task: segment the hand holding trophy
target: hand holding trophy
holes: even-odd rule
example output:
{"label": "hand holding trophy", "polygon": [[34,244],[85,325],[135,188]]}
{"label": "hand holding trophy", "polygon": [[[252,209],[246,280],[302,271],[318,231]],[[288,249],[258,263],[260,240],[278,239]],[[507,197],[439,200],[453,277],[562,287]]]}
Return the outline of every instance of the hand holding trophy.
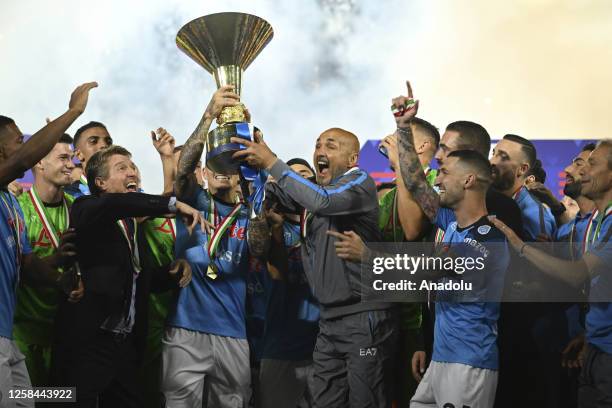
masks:
{"label": "hand holding trophy", "polygon": [[[234,136],[252,141],[252,129],[247,122],[248,113],[244,105],[239,102],[241,91],[243,73],[273,37],[273,30],[270,24],[263,19],[250,14],[227,12],[208,15],[193,20],[182,27],[177,35],[176,42],[178,47],[197,63],[213,75],[219,90],[207,109],[207,113],[215,116],[219,126],[208,133],[206,147],[206,161],[209,168],[218,173],[234,174],[240,170],[240,162],[232,159],[232,154],[243,148],[239,144],[231,142],[230,138]],[[243,169],[242,173],[248,173],[247,169]],[[248,174],[241,174],[248,178]]]}

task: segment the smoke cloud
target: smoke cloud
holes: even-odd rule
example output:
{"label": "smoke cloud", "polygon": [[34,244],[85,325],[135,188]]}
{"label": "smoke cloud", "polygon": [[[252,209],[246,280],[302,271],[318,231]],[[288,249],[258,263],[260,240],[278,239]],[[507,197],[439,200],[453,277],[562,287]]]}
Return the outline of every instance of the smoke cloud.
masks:
{"label": "smoke cloud", "polygon": [[392,133],[394,125],[389,109],[391,98],[405,92],[404,79],[410,79],[421,104],[420,115],[442,129],[451,121],[463,119],[481,122],[495,138],[510,132],[533,138],[598,138],[608,136],[608,108],[612,103],[608,87],[612,82],[612,4],[604,0],[521,0],[516,2],[395,0],[380,2],[351,0],[283,1],[127,1],[84,2],[73,0],[54,2],[2,0],[0,19],[0,113],[13,117],[26,134],[43,127],[45,117],[54,117],[65,111],[71,90],[82,81],[97,80],[101,86],[93,91],[87,111],[68,132],[93,119],[105,122],[117,143],[129,148],[142,171],[144,188],[151,193],[161,191],[161,165],[149,139],[149,130],[165,126],[181,144],[192,133],[215,87],[212,77],[178,50],[173,39],[183,24],[198,16],[223,11],[251,12],[268,20],[275,29],[274,39],[244,74],[243,99],[271,147],[282,158],[303,157],[310,160],[316,137],[328,127],[342,127],[354,132],[362,142]]}

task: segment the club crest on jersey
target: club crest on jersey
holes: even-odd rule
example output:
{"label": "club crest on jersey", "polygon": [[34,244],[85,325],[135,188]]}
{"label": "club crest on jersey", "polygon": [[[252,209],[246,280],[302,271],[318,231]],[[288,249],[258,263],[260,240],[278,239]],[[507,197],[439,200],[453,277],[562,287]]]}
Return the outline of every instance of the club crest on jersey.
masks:
{"label": "club crest on jersey", "polygon": [[489,225],[482,225],[478,227],[477,232],[482,235],[485,235],[489,233],[491,229],[491,226]]}

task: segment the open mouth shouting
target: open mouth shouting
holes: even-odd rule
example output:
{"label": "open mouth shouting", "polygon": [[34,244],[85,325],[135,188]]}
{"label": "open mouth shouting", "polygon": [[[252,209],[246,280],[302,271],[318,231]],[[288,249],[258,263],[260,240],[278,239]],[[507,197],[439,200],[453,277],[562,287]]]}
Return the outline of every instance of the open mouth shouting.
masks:
{"label": "open mouth shouting", "polygon": [[138,187],[136,182],[135,181],[131,181],[126,184],[126,188],[127,192],[138,192]]}
{"label": "open mouth shouting", "polygon": [[329,174],[329,161],[327,157],[323,156],[319,156],[317,159],[316,163],[316,167],[318,175],[324,178],[328,176]]}

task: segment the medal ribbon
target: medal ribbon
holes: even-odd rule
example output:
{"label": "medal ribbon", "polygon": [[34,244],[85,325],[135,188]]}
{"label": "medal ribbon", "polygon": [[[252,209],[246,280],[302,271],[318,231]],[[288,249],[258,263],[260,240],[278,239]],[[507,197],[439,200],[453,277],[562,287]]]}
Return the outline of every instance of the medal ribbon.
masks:
{"label": "medal ribbon", "polygon": [[[30,199],[47,234],[50,238],[53,248],[57,250],[59,248],[60,238],[60,234],[64,229],[60,231],[61,228],[56,228],[49,220],[45,207],[37,193],[34,186],[28,191]],[[67,203],[65,197],[62,197],[62,206],[64,210],[64,218],[60,220],[59,224],[66,226],[69,219],[69,212]]]}
{"label": "medal ribbon", "polygon": [[307,234],[307,223],[311,215],[305,208],[300,216],[300,234],[303,239],[305,239]]}
{"label": "medal ribbon", "polygon": [[209,195],[210,201],[210,205],[209,216],[211,224],[215,226],[207,245],[207,251],[209,258],[209,267],[206,275],[215,280],[217,276],[216,269],[213,263],[217,250],[222,238],[226,231],[236,220],[242,207],[242,203],[238,202],[226,217],[222,220],[218,226],[216,222],[218,217],[216,211],[213,197]]}
{"label": "medal ribbon", "polygon": [[118,225],[128,244],[135,273],[135,274],[139,274],[141,270],[139,255],[138,249],[135,240],[137,225],[136,220],[132,219],[134,223],[134,239],[131,239],[128,226],[125,220],[121,220],[117,221],[117,225]]}
{"label": "medal ribbon", "polygon": [[80,183],[86,186],[88,186],[88,182],[86,176],[82,174],[80,177]]}
{"label": "medal ribbon", "polygon": [[[582,253],[585,254],[588,250],[590,246],[589,237],[590,237],[593,225],[593,220],[597,218],[598,214],[598,210],[594,209],[588,221],[587,225],[583,239],[582,246]],[[573,230],[575,229],[576,225],[574,224],[572,228],[572,237],[574,232]]]}
{"label": "medal ribbon", "polygon": [[589,244],[593,244],[598,238],[601,230],[601,228],[605,220],[612,212],[612,203],[610,203],[606,208],[603,214],[602,215],[600,220],[597,220],[598,224],[595,230],[594,235],[593,233],[589,240]]}
{"label": "medal ribbon", "polygon": [[169,227],[174,241],[176,241],[176,219],[174,218],[169,218]]}

